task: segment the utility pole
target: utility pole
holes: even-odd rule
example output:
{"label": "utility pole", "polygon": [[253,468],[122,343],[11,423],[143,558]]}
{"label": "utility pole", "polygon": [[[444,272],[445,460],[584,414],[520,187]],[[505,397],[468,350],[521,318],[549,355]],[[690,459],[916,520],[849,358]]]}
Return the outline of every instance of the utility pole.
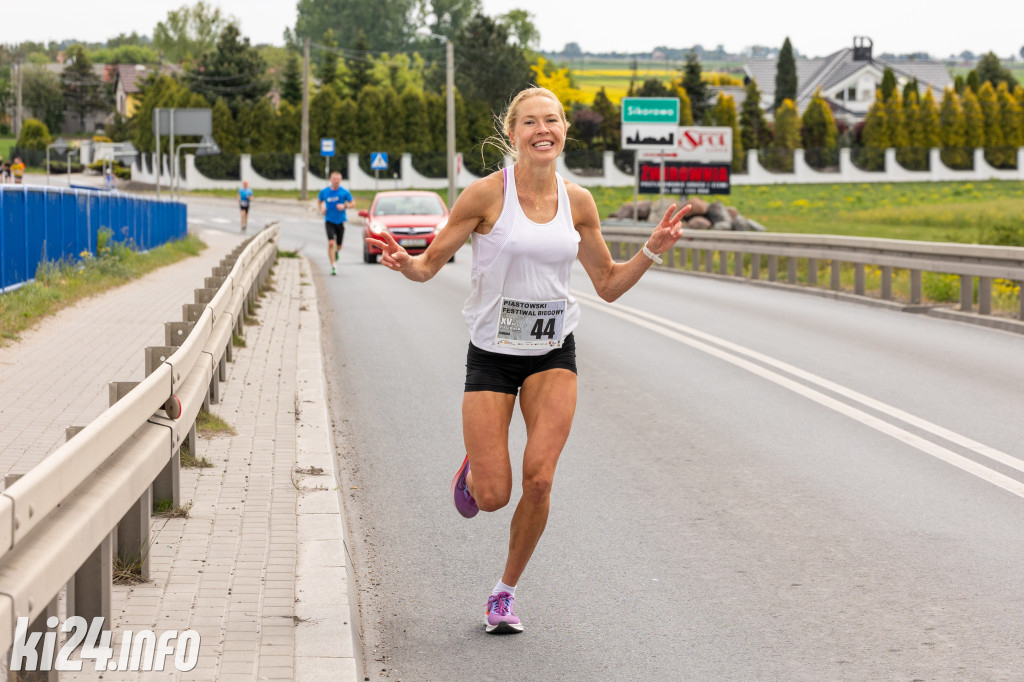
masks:
{"label": "utility pole", "polygon": [[23,122],[22,95],[22,71],[20,57],[11,68],[15,70],[15,74],[16,90],[16,101],[14,123],[14,135],[16,140],[20,135],[21,129]]}
{"label": "utility pole", "polygon": [[448,202],[449,210],[454,204],[458,194],[455,163],[455,119],[454,96],[454,53],[453,44],[450,39],[446,39],[446,141],[448,188]]}
{"label": "utility pole", "polygon": [[309,87],[310,65],[310,39],[306,36],[303,40],[303,84],[301,130],[302,174],[300,188],[300,199],[307,200],[307,186],[309,163]]}

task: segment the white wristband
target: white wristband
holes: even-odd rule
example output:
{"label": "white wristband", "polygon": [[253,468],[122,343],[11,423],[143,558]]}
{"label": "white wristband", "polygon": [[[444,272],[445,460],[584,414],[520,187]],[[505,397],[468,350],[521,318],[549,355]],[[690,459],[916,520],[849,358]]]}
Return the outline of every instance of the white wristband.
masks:
{"label": "white wristband", "polygon": [[642,249],[642,253],[648,258],[656,264],[662,265],[664,261],[659,255],[650,250],[646,242]]}

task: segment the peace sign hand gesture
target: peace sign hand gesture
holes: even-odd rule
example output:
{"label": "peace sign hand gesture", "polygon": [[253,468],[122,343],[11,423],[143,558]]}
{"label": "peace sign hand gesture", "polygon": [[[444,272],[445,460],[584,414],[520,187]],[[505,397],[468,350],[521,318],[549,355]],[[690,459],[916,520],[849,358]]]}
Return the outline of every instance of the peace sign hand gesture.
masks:
{"label": "peace sign hand gesture", "polygon": [[668,208],[646,244],[653,252],[660,254],[672,248],[677,240],[683,234],[682,217],[692,209],[690,204],[684,205],[678,212],[673,215],[677,205],[672,203]]}
{"label": "peace sign hand gesture", "polygon": [[383,231],[381,235],[383,239],[366,238],[367,243],[382,250],[381,259],[382,264],[393,270],[402,272],[403,268],[411,264],[412,258],[407,252],[394,238],[389,232]]}

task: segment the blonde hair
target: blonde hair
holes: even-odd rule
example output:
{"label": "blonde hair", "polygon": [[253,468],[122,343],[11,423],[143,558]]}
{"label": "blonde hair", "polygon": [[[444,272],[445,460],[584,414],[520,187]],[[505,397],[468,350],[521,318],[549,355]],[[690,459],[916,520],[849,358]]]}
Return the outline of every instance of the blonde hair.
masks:
{"label": "blonde hair", "polygon": [[504,154],[518,161],[518,150],[511,143],[509,139],[518,121],[520,107],[525,100],[538,96],[545,97],[558,104],[559,115],[567,132],[570,125],[565,115],[564,108],[557,95],[547,88],[535,86],[523,90],[516,94],[501,115],[495,116],[495,134],[488,137],[484,142],[498,148]]}

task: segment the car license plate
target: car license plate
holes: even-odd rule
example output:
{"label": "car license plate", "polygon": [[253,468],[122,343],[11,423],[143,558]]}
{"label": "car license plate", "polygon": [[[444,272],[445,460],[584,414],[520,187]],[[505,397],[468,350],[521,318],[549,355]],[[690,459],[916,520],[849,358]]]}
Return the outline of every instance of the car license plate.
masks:
{"label": "car license plate", "polygon": [[406,239],[400,241],[400,245],[407,248],[419,248],[427,246],[427,239]]}

